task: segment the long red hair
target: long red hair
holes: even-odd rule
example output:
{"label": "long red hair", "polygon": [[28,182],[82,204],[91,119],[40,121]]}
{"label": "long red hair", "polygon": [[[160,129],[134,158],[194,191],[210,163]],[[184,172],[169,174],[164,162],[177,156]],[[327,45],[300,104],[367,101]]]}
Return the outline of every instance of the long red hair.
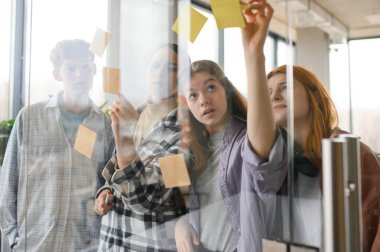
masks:
{"label": "long red hair", "polygon": [[[315,74],[301,66],[293,65],[293,79],[296,80],[302,84],[306,92],[310,104],[311,116],[311,127],[305,141],[304,146],[306,146],[304,152],[307,158],[319,167],[321,167],[322,145],[322,139],[327,138],[331,135],[332,131],[338,124],[338,115],[335,107],[330,95],[325,87]],[[268,79],[277,74],[286,74],[286,64],[275,68],[267,75]]]}

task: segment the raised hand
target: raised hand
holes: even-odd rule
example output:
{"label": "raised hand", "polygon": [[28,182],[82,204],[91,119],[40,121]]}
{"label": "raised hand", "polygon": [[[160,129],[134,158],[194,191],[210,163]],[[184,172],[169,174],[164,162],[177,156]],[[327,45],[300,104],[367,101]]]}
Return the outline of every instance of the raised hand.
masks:
{"label": "raised hand", "polygon": [[276,125],[274,119],[268,88],[265,67],[265,63],[264,46],[273,12],[272,7],[264,0],[251,0],[248,2],[249,8],[244,11],[244,15],[246,19],[247,23],[246,27],[242,28],[242,36],[246,66],[248,87],[248,91],[247,131],[250,144],[255,153],[263,159],[267,159],[276,137]]}
{"label": "raised hand", "polygon": [[261,50],[264,46],[265,41],[268,31],[270,21],[273,15],[273,9],[270,4],[267,3],[266,0],[251,0],[247,3],[250,7],[243,12],[245,18],[247,22],[246,28],[242,28],[242,34],[244,47],[251,52],[258,50]]}
{"label": "raised hand", "polygon": [[109,109],[109,113],[111,117],[112,121],[112,127],[115,139],[117,155],[118,160],[119,168],[123,168],[136,157],[135,147],[133,143],[133,137],[137,121],[139,114],[130,102],[124,97],[120,95],[120,100],[116,101]]}

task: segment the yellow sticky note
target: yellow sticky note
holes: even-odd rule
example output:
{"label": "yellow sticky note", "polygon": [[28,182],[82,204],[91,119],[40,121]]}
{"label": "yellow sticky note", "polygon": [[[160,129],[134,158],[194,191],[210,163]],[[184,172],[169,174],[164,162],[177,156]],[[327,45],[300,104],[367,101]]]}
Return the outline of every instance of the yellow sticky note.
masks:
{"label": "yellow sticky note", "polygon": [[100,57],[102,57],[103,54],[106,48],[109,44],[111,39],[111,34],[102,30],[103,29],[98,28],[96,31],[95,35],[94,35],[92,43],[89,50]]}
{"label": "yellow sticky note", "polygon": [[[190,9],[186,8],[183,9],[175,22],[172,27],[172,30],[178,34],[179,35],[189,40],[193,43],[194,43],[198,35],[207,21],[207,17],[202,14],[193,8],[191,7]],[[186,11],[190,11],[190,23],[188,19],[187,21],[187,16],[185,12]]]}
{"label": "yellow sticky note", "polygon": [[77,132],[74,148],[76,150],[90,159],[92,155],[96,140],[97,133],[89,129],[82,125],[80,125]]}
{"label": "yellow sticky note", "polygon": [[210,0],[210,2],[213,14],[215,19],[217,23],[218,28],[221,29],[232,27],[245,27],[246,23],[242,13],[242,11],[239,0]]}
{"label": "yellow sticky note", "polygon": [[104,92],[109,93],[116,94],[116,95],[120,94],[120,70],[117,68],[103,67],[103,88]]}
{"label": "yellow sticky note", "polygon": [[179,154],[175,155],[172,155],[159,158],[159,162],[163,178],[165,185],[166,188],[169,188],[185,186],[191,185],[191,184],[187,168],[185,162],[183,154]]}

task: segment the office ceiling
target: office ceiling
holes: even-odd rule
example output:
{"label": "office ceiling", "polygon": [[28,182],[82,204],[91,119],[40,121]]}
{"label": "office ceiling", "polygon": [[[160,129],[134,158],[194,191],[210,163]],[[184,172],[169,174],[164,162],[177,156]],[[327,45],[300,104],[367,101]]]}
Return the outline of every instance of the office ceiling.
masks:
{"label": "office ceiling", "polygon": [[349,38],[368,37],[380,37],[380,0],[316,0],[316,2],[331,13],[344,24],[348,27],[349,33]]}
{"label": "office ceiling", "polygon": [[[347,39],[375,37],[380,37],[380,0],[310,0],[321,7],[332,15],[333,17],[347,28]],[[286,18],[285,3],[286,1],[291,4],[290,2],[308,2],[309,0],[269,0],[267,1],[271,3],[275,10],[274,18],[271,27],[272,30],[282,35],[286,35]],[[294,13],[290,23],[292,28],[291,32],[296,40],[297,23],[296,16]],[[198,2],[209,5],[210,0],[198,0]]]}

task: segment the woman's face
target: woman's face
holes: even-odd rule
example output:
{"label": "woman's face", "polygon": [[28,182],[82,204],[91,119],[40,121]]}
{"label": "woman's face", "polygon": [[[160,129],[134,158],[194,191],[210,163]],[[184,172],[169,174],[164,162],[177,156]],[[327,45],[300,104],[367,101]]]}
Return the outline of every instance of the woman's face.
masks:
{"label": "woman's face", "polygon": [[151,60],[148,71],[148,80],[149,96],[150,100],[154,102],[158,102],[164,99],[177,92],[177,67],[178,69],[177,60],[177,56],[175,52],[170,48],[162,48],[154,54]]}
{"label": "woman's face", "polygon": [[190,89],[186,93],[186,100],[191,112],[198,121],[205,125],[206,129],[210,135],[214,134],[224,129],[224,125],[226,120],[227,114],[227,97],[226,92],[224,88],[218,80],[212,75],[207,72],[200,72],[193,75],[191,79],[190,85]]}
{"label": "woman's face", "polygon": [[[287,127],[287,91],[286,74],[279,73],[271,77],[268,81],[269,91],[272,103],[272,106],[274,113],[275,120],[277,124],[283,127]],[[300,122],[311,119],[310,106],[306,91],[303,85],[298,81],[294,80],[293,90],[294,100],[294,117],[295,123]]]}

